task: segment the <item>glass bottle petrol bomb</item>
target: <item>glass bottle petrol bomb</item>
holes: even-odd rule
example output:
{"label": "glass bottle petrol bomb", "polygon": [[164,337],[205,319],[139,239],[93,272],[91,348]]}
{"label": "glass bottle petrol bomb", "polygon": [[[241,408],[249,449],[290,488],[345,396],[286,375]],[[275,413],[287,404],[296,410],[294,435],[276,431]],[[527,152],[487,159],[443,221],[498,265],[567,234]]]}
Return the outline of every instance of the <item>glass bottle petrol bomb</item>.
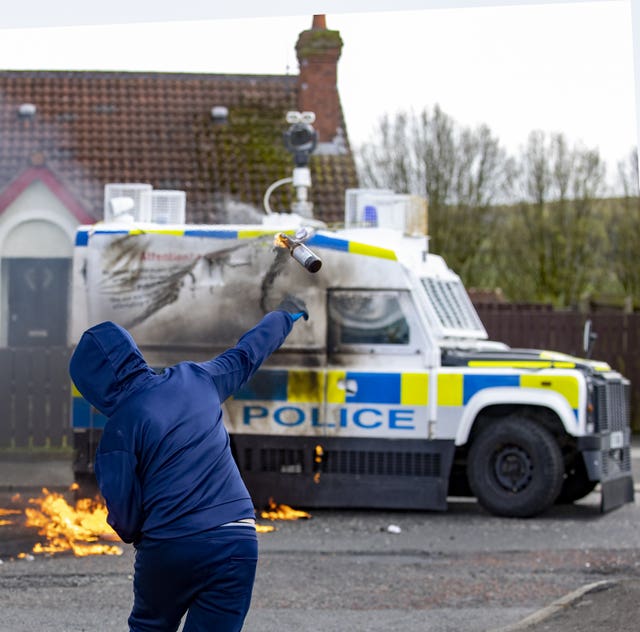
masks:
{"label": "glass bottle petrol bomb", "polygon": [[275,240],[275,244],[280,247],[284,247],[288,249],[292,257],[306,269],[311,273],[315,273],[322,267],[322,260],[306,246],[301,242],[307,235],[307,231],[303,229],[297,232],[295,238],[290,237],[284,233],[277,233]]}

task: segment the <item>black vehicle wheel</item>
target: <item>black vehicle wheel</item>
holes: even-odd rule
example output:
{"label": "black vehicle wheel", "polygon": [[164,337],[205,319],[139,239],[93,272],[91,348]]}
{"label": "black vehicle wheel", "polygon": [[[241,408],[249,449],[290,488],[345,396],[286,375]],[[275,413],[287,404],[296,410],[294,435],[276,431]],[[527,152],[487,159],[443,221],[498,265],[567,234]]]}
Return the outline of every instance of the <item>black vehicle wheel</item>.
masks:
{"label": "black vehicle wheel", "polygon": [[558,504],[570,504],[586,496],[593,491],[598,482],[589,479],[582,455],[578,454],[572,464],[568,466],[565,473],[562,487],[559,495],[555,502]]}
{"label": "black vehicle wheel", "polygon": [[528,517],[541,513],[554,503],[559,494],[563,481],[564,469],[561,451],[552,434],[532,419],[512,416],[495,422],[481,431],[472,443],[469,453],[467,467],[468,478],[471,489],[481,505],[494,515],[517,517]]}

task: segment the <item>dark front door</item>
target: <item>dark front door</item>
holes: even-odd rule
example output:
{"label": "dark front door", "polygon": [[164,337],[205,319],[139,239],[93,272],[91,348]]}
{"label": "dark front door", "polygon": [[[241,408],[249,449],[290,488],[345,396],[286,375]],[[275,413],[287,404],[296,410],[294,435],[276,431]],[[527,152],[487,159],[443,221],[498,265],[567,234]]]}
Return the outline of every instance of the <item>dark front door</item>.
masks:
{"label": "dark front door", "polygon": [[63,346],[67,344],[67,318],[70,268],[71,260],[62,258],[10,258],[3,261],[7,268],[9,317],[8,336],[9,346]]}

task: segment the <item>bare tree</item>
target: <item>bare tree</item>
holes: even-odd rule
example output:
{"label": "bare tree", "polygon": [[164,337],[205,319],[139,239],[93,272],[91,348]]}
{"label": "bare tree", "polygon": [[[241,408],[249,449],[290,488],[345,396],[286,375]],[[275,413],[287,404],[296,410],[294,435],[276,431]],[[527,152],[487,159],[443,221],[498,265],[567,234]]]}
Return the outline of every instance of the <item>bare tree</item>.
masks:
{"label": "bare tree", "polygon": [[519,197],[515,214],[508,223],[508,232],[513,236],[508,241],[511,252],[510,262],[502,261],[507,293],[518,299],[523,291],[528,292],[528,300],[549,301],[559,306],[575,305],[592,291],[603,271],[602,262],[606,246],[606,237],[601,219],[605,182],[606,169],[597,151],[578,146],[570,147],[563,134],[554,134],[549,137],[541,131],[531,132],[526,146],[520,157],[514,193]]}
{"label": "bare tree", "polygon": [[629,155],[627,160],[618,163],[618,182],[622,195],[613,211],[609,227],[611,246],[609,255],[617,278],[627,298],[636,306],[640,305],[640,267],[638,263],[638,256],[640,252],[640,187],[638,169],[638,152],[634,149]]}
{"label": "bare tree", "polygon": [[509,171],[506,153],[486,125],[476,129],[462,128],[436,105],[432,112],[425,108],[418,114],[400,112],[393,119],[386,115],[380,121],[374,142],[366,144],[360,151],[359,160],[361,178],[365,185],[389,188],[401,193],[412,193],[427,196],[429,204],[429,230],[433,249],[447,258],[449,264],[461,274],[467,283],[474,284],[480,280],[484,269],[478,265],[483,245],[491,236],[493,229],[492,205],[503,195]]}
{"label": "bare tree", "polygon": [[[592,294],[613,275],[607,256],[609,237],[605,228],[606,206],[606,168],[598,151],[569,143],[564,135],[533,131],[517,160],[509,157],[486,125],[464,129],[436,105],[432,110],[425,108],[418,114],[404,112],[382,118],[374,141],[364,146],[358,157],[363,183],[427,196],[429,203],[429,228],[432,249],[445,257],[450,265],[460,273],[467,285],[501,287],[512,300],[543,301],[562,306],[575,305]],[[616,270],[622,286],[635,295],[640,291],[640,279],[631,268],[632,254],[640,252],[640,244],[633,241],[632,235],[639,235],[640,213],[637,197],[627,196],[625,219],[610,231],[620,252]],[[624,190],[637,190],[637,162],[635,167],[619,167]]]}
{"label": "bare tree", "polygon": [[415,158],[408,149],[408,142],[411,137],[410,120],[410,115],[405,112],[400,112],[393,118],[386,114],[379,120],[376,132],[376,140],[363,145],[357,157],[361,180],[368,186],[375,188],[388,188],[400,193],[411,193],[424,196],[424,191],[417,183]]}
{"label": "bare tree", "polygon": [[624,198],[631,198],[640,196],[640,184],[639,161],[638,151],[635,147],[629,154],[626,161],[620,161],[618,164],[618,181]]}

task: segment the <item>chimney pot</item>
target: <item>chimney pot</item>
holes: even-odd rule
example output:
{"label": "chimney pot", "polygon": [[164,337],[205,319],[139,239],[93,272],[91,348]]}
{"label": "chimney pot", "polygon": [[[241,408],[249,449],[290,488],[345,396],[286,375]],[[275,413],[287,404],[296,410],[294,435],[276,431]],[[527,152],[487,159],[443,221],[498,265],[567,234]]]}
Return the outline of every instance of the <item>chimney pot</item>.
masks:
{"label": "chimney pot", "polygon": [[322,29],[327,30],[326,20],[326,16],[323,14],[318,14],[313,16],[312,29],[315,30]]}

